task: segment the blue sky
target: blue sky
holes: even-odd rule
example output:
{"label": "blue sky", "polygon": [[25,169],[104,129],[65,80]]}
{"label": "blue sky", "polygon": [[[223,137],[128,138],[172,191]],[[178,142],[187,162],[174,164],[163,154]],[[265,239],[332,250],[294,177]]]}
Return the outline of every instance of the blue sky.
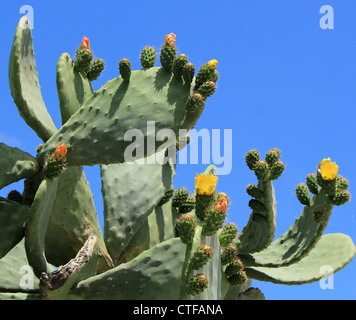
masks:
{"label": "blue sky", "polygon": [[[0,3],[1,46],[0,84],[2,116],[0,120],[0,141],[33,154],[40,140],[20,117],[11,97],[8,82],[8,60],[14,33],[19,19],[21,5],[31,5],[34,10],[34,46],[43,98],[58,129],[61,123],[55,78],[57,61],[62,52],[67,52],[73,56],[83,36],[89,37],[95,55],[105,60],[106,68],[101,77],[93,83],[95,91],[118,74],[117,62],[124,57],[131,59],[133,69],[140,69],[139,53],[146,44],[160,48],[167,33],[174,32],[177,36],[176,42],[179,52],[187,55],[190,61],[199,66],[214,58],[220,61],[217,69],[221,75],[217,91],[208,101],[204,112],[195,129],[232,129],[232,172],[219,178],[218,190],[226,192],[231,197],[232,205],[229,209],[229,220],[234,222],[242,229],[249,217],[248,198],[244,190],[247,184],[256,182],[254,175],[244,163],[244,154],[251,149],[257,149],[263,154],[273,147],[280,148],[287,169],[275,183],[278,209],[276,237],[285,232],[303,210],[293,193],[296,185],[304,181],[306,175],[315,171],[321,159],[329,157],[339,165],[339,173],[350,181],[352,195],[356,179],[354,143],[356,139],[355,118],[356,90],[356,26],[355,22],[356,2],[343,0],[257,1],[150,1],[90,1],[29,1],[7,0]],[[286,286],[254,281],[253,286],[261,288],[267,299],[356,299],[356,262],[354,261],[334,276],[334,289],[322,290],[318,283],[300,286]],[[345,205],[335,208],[325,233],[344,232],[356,240],[355,214],[356,202],[352,200]],[[195,174],[204,171],[206,164],[178,165],[174,187],[184,186],[193,191]],[[85,168],[92,189],[98,214],[102,215],[102,202],[98,167]],[[319,23],[322,16],[319,11],[322,5],[331,5],[334,10],[334,29],[321,30]],[[0,196],[5,196],[12,187],[0,190]]]}

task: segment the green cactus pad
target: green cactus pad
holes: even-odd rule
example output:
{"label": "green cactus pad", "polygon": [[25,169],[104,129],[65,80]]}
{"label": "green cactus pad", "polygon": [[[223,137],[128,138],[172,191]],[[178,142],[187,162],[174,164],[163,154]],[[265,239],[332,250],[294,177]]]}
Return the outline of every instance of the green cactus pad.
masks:
{"label": "green cactus pad", "polygon": [[260,201],[255,199],[251,199],[248,204],[249,207],[256,212],[264,212],[266,209],[264,203]]}
{"label": "green cactus pad", "polygon": [[175,228],[176,228],[178,233],[181,240],[184,244],[191,244],[193,241],[196,225],[196,224],[195,220],[193,216],[189,214],[183,214],[176,220]]}
{"label": "green cactus pad", "polygon": [[210,209],[206,210],[206,215],[202,223],[203,227],[203,235],[208,236],[210,236],[216,233],[222,226],[224,222],[226,217],[226,213],[222,212],[220,212],[214,208],[208,208]]}
{"label": "green cactus pad", "polygon": [[161,48],[160,57],[160,61],[163,68],[167,71],[171,71],[172,69],[172,67],[176,57],[177,48],[175,47],[171,47],[165,46]]}
{"label": "green cactus pad", "polygon": [[57,130],[51,117],[48,112],[41,95],[41,89],[39,84],[32,39],[31,27],[28,19],[25,15],[20,20],[15,33],[9,63],[9,82],[12,96],[21,116],[25,121],[36,133],[43,141],[47,141]]}
{"label": "green cactus pad", "polygon": [[230,244],[224,248],[221,254],[221,262],[223,266],[232,262],[236,259],[238,254],[238,250],[234,245]]}
{"label": "green cactus pad", "polygon": [[25,231],[25,245],[27,258],[37,277],[41,276],[42,272],[48,273],[53,271],[53,267],[47,262],[45,255],[45,237],[50,216],[53,206],[57,190],[58,183],[58,179],[44,179],[37,190],[35,198],[31,208],[31,213],[27,221]]}
{"label": "green cactus pad", "polygon": [[184,188],[178,188],[175,192],[172,199],[172,206],[178,208],[182,205],[184,201],[188,198],[189,194],[188,190]]}
{"label": "green cactus pad", "polygon": [[243,267],[242,263],[238,258],[236,259],[227,265],[225,269],[225,273],[227,276],[231,276],[238,273],[242,271]]}
{"label": "green cactus pad", "polygon": [[118,261],[125,262],[130,261],[144,251],[149,249],[162,242],[175,237],[176,236],[174,230],[175,222],[179,215],[176,209],[171,204],[171,200],[163,206],[157,206],[141,226],[132,238],[120,257]]}
{"label": "green cactus pad", "polygon": [[91,51],[82,49],[79,48],[76,53],[76,58],[73,66],[75,71],[78,72],[86,72],[88,71],[93,58],[93,55]]}
{"label": "green cactus pad", "polygon": [[[326,227],[332,211],[333,206],[330,201],[324,190],[320,190],[319,195],[314,195],[310,202],[310,205],[305,207],[302,213],[291,227],[282,235],[277,239],[265,250],[251,255],[242,255],[241,257],[245,265],[270,266],[278,266],[292,264],[306,256],[313,248],[319,240]],[[319,207],[324,208],[325,212],[324,224],[317,223],[314,218],[314,210]]]}
{"label": "green cactus pad", "polygon": [[174,165],[169,163],[161,165],[164,155],[164,150],[146,159],[148,163],[145,164],[140,162],[109,165],[108,166],[102,165],[101,170],[102,192],[104,201],[104,237],[107,248],[113,260],[117,260],[132,238],[142,225],[164,195],[171,186],[175,171]]}
{"label": "green cactus pad", "polygon": [[245,156],[245,161],[250,170],[254,170],[257,162],[260,161],[260,156],[258,151],[256,150],[251,150],[247,152]]}
{"label": "green cactus pad", "polygon": [[348,202],[351,198],[351,197],[350,193],[346,190],[336,190],[329,198],[330,200],[334,205],[339,206],[344,204]]}
{"label": "green cactus pad", "polygon": [[213,251],[211,247],[205,244],[203,244],[195,251],[190,261],[191,268],[195,270],[198,270],[204,266],[211,258]]}
{"label": "green cactus pad", "polygon": [[209,281],[207,277],[203,274],[197,274],[189,279],[186,286],[186,292],[191,295],[194,296],[201,293],[202,292],[208,287]]}
{"label": "green cactus pad", "polygon": [[174,77],[180,80],[182,76],[183,72],[183,68],[186,63],[188,63],[188,58],[183,54],[179,54],[175,59],[173,63],[172,70]]}
{"label": "green cactus pad", "polygon": [[270,245],[274,237],[276,226],[276,219],[277,213],[275,193],[272,181],[267,181],[263,182],[259,181],[258,187],[263,193],[263,197],[256,199],[264,204],[266,210],[258,213],[264,217],[265,223],[257,223],[254,219],[254,214],[251,215],[247,224],[237,236],[233,243],[238,248],[241,253],[251,253],[261,251]]}
{"label": "green cactus pad", "polygon": [[86,76],[82,73],[75,72],[73,67],[73,63],[68,53],[63,53],[60,57],[57,64],[57,68],[56,81],[61,113],[62,120],[62,124],[66,123],[67,121],[93,93],[93,89],[91,83]]}
{"label": "green cactus pad", "polygon": [[254,198],[259,198],[263,197],[263,191],[258,188],[257,186],[250,184],[246,187],[246,190],[247,194]]}
{"label": "green cactus pad", "polygon": [[342,234],[328,234],[321,237],[320,241],[316,245],[314,249],[305,257],[298,262],[287,266],[275,267],[271,268],[267,267],[253,267],[245,269],[248,277],[262,281],[267,281],[279,284],[297,285],[315,282],[327,276],[322,270],[327,266],[327,271],[335,273],[343,268],[351,261],[355,254],[356,249],[352,240],[349,236]]}
{"label": "green cactus pad", "polygon": [[265,160],[271,168],[277,161],[278,161],[281,155],[281,152],[277,149],[273,148],[266,153]]}
{"label": "green cactus pad", "polygon": [[285,170],[285,166],[283,162],[279,161],[278,161],[274,163],[270,169],[269,179],[271,180],[275,180],[279,178],[284,171]]}
{"label": "green cactus pad", "polygon": [[183,202],[179,208],[179,213],[183,214],[184,213],[188,213],[192,211],[195,207],[196,205],[196,201],[195,196],[191,195],[190,194],[184,202]]}
{"label": "green cactus pad", "polygon": [[9,298],[16,299],[3,295],[6,294],[17,293],[26,294],[30,293],[37,296],[39,298],[38,294],[39,282],[39,278],[34,275],[30,268],[29,263],[26,256],[25,246],[25,242],[24,237],[17,245],[2,258],[0,260],[0,300]]}
{"label": "green cactus pad", "polygon": [[20,242],[24,235],[25,225],[27,219],[29,215],[30,208],[28,206],[22,205],[16,202],[0,197],[0,223],[1,227],[0,240],[0,259],[6,255],[18,242]]}
{"label": "green cactus pad", "polygon": [[0,189],[14,182],[31,177],[31,176],[37,172],[39,168],[36,159],[29,154],[17,148],[10,147],[3,143],[0,143],[0,169],[1,173],[0,178]]}
{"label": "green cactus pad", "polygon": [[184,258],[185,246],[179,239],[175,238],[163,242],[142,253],[134,259],[127,263],[122,264],[104,273],[80,282],[76,288],[72,290],[71,294],[75,297],[83,299],[128,300],[171,300],[175,300],[179,299],[179,295],[181,276],[181,272]]}
{"label": "green cactus pad", "polygon": [[159,206],[163,206],[165,204],[170,200],[174,193],[174,188],[172,185],[165,193],[163,197],[157,205]]}
{"label": "green cactus pad", "polygon": [[319,190],[319,188],[316,175],[314,174],[308,174],[306,178],[306,183],[308,188],[310,192],[314,194],[318,194]]}
{"label": "green cactus pad", "polygon": [[186,63],[183,67],[182,74],[184,81],[185,84],[189,86],[190,86],[194,78],[195,70],[195,66],[191,63]]}
{"label": "green cactus pad", "polygon": [[[171,77],[171,73],[164,72],[161,68],[151,68],[132,72],[129,83],[125,81],[120,77],[110,81],[88,99],[84,104],[41,149],[37,157],[42,164],[48,155],[52,154],[56,147],[64,142],[67,147],[67,166],[73,166],[118,163],[126,161],[128,156],[133,156],[125,149],[133,144],[132,139],[127,138],[127,130],[134,129],[133,135],[139,134],[142,139],[140,147],[146,146],[150,129],[147,125],[154,124],[156,133],[161,129],[172,129],[177,136],[180,129],[191,129],[199,118],[200,114],[193,116],[185,116],[185,104],[191,89]],[[143,156],[154,153],[163,143],[157,140],[152,150],[144,150]]]}
{"label": "green cactus pad", "polygon": [[216,84],[212,81],[208,81],[204,83],[199,87],[198,92],[199,93],[205,98],[206,98],[212,95],[216,90]]}
{"label": "green cactus pad", "polygon": [[256,176],[258,180],[263,181],[267,181],[269,178],[270,173],[268,165],[266,161],[264,161],[260,160],[255,163],[254,170]]}

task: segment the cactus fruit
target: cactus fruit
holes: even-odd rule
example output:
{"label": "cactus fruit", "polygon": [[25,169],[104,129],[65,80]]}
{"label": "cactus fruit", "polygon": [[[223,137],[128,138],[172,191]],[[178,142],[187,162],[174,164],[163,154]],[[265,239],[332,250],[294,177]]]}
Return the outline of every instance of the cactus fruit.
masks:
{"label": "cactus fruit", "polygon": [[[154,48],[146,47],[141,52],[142,70],[132,70],[129,59],[119,61],[120,76],[108,82],[94,93],[91,82],[99,76],[105,64],[102,59],[93,60],[89,39],[84,37],[77,51],[74,65],[68,53],[61,54],[57,66],[56,82],[63,125],[57,130],[43,102],[34,56],[31,29],[27,18],[23,17],[18,24],[10,56],[9,75],[11,93],[21,116],[43,141],[35,157],[18,149],[0,143],[0,189],[22,180],[24,184],[23,193],[10,192],[7,199],[0,197],[0,299],[140,299],[209,299],[265,299],[259,289],[250,287],[253,279],[288,285],[310,283],[321,279],[320,267],[328,265],[338,272],[353,259],[356,249],[350,237],[340,233],[323,235],[335,205],[340,206],[350,200],[349,182],[338,174],[339,167],[329,159],[322,160],[315,172],[307,176],[306,183],[296,187],[297,196],[304,208],[295,223],[275,240],[277,208],[273,183],[286,170],[277,148],[270,149],[263,160],[257,150],[248,151],[245,158],[248,168],[254,172],[257,183],[248,185],[246,192],[251,198],[247,204],[254,211],[240,232],[235,224],[226,222],[233,207],[227,193],[216,191],[218,180],[216,167],[212,165],[195,177],[195,191],[191,194],[184,188],[174,189],[172,185],[176,167],[171,161],[165,162],[167,145],[158,145],[133,160],[124,157],[129,145],[124,138],[128,130],[135,128],[143,133],[143,144],[148,143],[151,137],[148,122],[155,124],[156,130],[170,129],[178,136],[180,129],[191,130],[201,115],[208,97],[215,91],[219,74],[216,70],[217,59],[205,63],[194,78],[195,68],[184,55],[177,55],[176,36],[172,33],[167,35],[160,53],[161,67],[154,67],[156,55]],[[104,232],[101,231],[90,188],[81,166],[99,164],[104,206]],[[34,288],[30,290],[21,287],[18,269],[28,264],[34,272]],[[183,136],[173,140],[174,151],[180,151]]]}

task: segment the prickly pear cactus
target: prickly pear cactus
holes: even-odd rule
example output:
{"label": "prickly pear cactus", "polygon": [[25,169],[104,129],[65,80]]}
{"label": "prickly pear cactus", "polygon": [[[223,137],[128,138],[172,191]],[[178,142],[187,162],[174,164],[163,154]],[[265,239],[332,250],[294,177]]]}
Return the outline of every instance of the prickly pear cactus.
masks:
{"label": "prickly pear cactus", "polygon": [[[170,157],[189,143],[189,136],[179,137],[180,129],[191,130],[202,113],[207,100],[215,91],[218,78],[217,60],[211,60],[197,70],[184,53],[177,55],[176,36],[172,33],[166,36],[160,52],[148,46],[142,50],[140,58],[142,70],[131,70],[131,62],[125,57],[118,62],[119,75],[94,93],[91,82],[97,79],[106,66],[103,60],[93,58],[90,40],[84,37],[73,60],[67,52],[58,59],[56,81],[62,119],[62,128],[56,128],[44,104],[39,84],[29,21],[24,17],[18,23],[9,62],[9,76],[11,93],[21,116],[43,141],[33,155],[0,143],[0,188],[24,180],[24,192],[12,191],[6,198],[0,198],[0,299],[224,299],[257,300],[264,299],[263,292],[250,286],[253,279],[291,285],[318,281],[323,275],[319,274],[320,266],[328,264],[337,272],[354,258],[355,247],[349,236],[342,234],[323,235],[334,205],[342,205],[350,199],[347,180],[337,174],[339,167],[328,159],[323,159],[315,173],[307,175],[305,184],[296,186],[296,196],[305,209],[285,234],[274,240],[277,210],[273,183],[285,170],[279,149],[270,149],[263,161],[255,149],[246,154],[246,163],[259,180],[245,189],[251,197],[248,205],[252,211],[248,224],[240,231],[234,223],[225,223],[231,208],[228,194],[216,191],[218,180],[215,166],[210,166],[195,178],[195,190],[192,195],[183,187],[175,189],[172,185],[176,168]],[[127,162],[127,152],[132,146],[126,134],[132,129],[142,132],[141,146],[150,144],[152,124],[157,130],[170,129],[178,137],[174,143],[161,142]],[[100,164],[102,191],[104,203],[104,234],[100,228],[92,194],[81,166]],[[29,265],[33,281],[24,283],[20,268]],[[158,54],[162,67],[155,67]]]}

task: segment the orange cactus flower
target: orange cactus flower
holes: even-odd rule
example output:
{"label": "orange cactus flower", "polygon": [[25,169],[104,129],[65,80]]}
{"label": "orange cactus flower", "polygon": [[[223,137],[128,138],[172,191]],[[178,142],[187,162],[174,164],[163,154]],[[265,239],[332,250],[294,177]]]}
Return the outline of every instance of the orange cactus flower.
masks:
{"label": "orange cactus flower", "polygon": [[86,37],[84,36],[82,40],[82,42],[80,48],[83,49],[90,49],[90,40]]}
{"label": "orange cactus flower", "polygon": [[164,46],[169,47],[175,47],[175,45],[176,35],[173,33],[171,33],[165,36],[165,42]]}
{"label": "orange cactus flower", "polygon": [[328,159],[323,159],[320,163],[318,167],[318,170],[324,180],[333,180],[336,178],[338,171],[338,166],[335,162],[331,162],[330,158],[326,158]]}
{"label": "orange cactus flower", "polygon": [[228,205],[227,199],[224,197],[220,199],[219,203],[214,206],[214,209],[221,213],[226,214]]}
{"label": "orange cactus flower", "polygon": [[63,161],[65,158],[67,153],[67,149],[64,143],[63,144],[58,146],[55,151],[52,155],[52,157],[56,159],[58,161]]}

